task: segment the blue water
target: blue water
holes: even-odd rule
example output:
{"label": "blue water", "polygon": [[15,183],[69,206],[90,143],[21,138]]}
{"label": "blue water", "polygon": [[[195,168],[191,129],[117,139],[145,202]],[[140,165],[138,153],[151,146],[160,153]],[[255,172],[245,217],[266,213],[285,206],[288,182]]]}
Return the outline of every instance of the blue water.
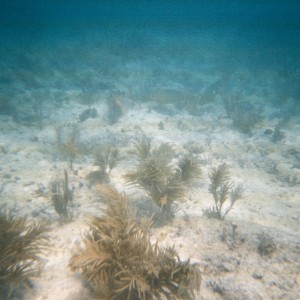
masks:
{"label": "blue water", "polygon": [[[206,83],[200,84],[193,79],[195,72],[208,72],[222,77],[238,71],[249,72],[258,83],[248,83],[247,90],[251,84],[265,86],[263,93],[268,94],[268,103],[282,109],[282,114],[299,113],[300,25],[300,1],[125,1],[52,1],[1,1],[0,18],[1,55],[0,84],[1,97],[12,103],[25,91],[57,89],[62,93],[67,89],[78,88],[92,94],[101,88],[103,81],[111,86],[122,79],[122,67],[133,62],[143,68],[148,68],[153,75],[146,84],[136,81],[140,88],[128,86],[128,90],[134,89],[141,96],[148,92],[147,87],[154,86],[153,81],[162,82],[167,80],[164,71],[173,68],[181,69],[189,78],[185,81],[181,78],[173,79],[191,91],[203,94],[209,87]],[[257,78],[260,74],[273,71],[274,78],[267,80]],[[88,77],[81,74],[83,70],[90,70]],[[62,79],[53,78],[56,73],[61,73]],[[113,82],[111,73],[118,73]],[[234,85],[239,83],[234,76]],[[229,94],[232,89],[228,87]]]}
{"label": "blue water", "polygon": [[114,27],[115,33],[124,25],[145,29],[152,32],[159,29],[179,34],[183,32],[201,32],[206,29],[215,29],[221,34],[231,30],[238,34],[235,38],[236,43],[250,43],[254,45],[299,47],[299,28],[300,6],[299,1],[161,1],[101,1],[1,1],[1,36],[8,34],[9,39],[14,38],[19,39],[30,38],[33,42],[39,39],[56,38],[68,33],[65,37],[73,39],[89,30],[104,31],[106,26]]}

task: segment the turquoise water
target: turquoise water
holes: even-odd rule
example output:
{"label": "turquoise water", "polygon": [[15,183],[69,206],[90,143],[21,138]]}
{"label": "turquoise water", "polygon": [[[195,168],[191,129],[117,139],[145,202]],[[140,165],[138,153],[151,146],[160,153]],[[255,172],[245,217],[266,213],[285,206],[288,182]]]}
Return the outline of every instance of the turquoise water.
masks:
{"label": "turquoise water", "polygon": [[[149,93],[149,86],[158,85],[169,78],[172,68],[177,74],[170,79],[187,91],[203,95],[210,87],[209,83],[197,82],[195,72],[207,72],[221,78],[230,78],[232,82],[223,81],[223,88],[230,94],[233,85],[237,86],[235,93],[242,94],[242,87],[238,87],[240,79],[236,72],[248,73],[246,90],[250,85],[260,85],[266,102],[282,110],[282,115],[299,113],[299,93],[300,5],[295,1],[202,1],[131,1],[127,2],[117,1],[61,1],[11,1],[1,3],[1,27],[0,31],[1,43],[1,73],[0,81],[1,97],[15,106],[25,92],[48,92],[53,89],[62,94],[69,88],[79,89],[92,95],[100,91],[104,86],[103,81],[111,87],[116,85],[126,74],[126,65],[135,64],[139,66],[136,75],[137,81],[143,68],[150,72],[146,82],[137,83],[135,87],[128,86],[129,91],[137,90],[139,101],[143,101],[142,96]],[[268,72],[273,73],[267,79],[263,76]],[[54,73],[64,78],[54,79]],[[258,80],[254,84],[251,80]],[[84,77],[83,72],[88,72]]]}

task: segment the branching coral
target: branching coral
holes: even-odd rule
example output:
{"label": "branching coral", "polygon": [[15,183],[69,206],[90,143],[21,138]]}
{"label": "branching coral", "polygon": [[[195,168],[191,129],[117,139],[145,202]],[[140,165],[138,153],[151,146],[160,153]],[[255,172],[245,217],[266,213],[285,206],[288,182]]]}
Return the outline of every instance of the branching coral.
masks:
{"label": "branching coral", "polygon": [[9,299],[16,296],[18,288],[30,287],[30,277],[36,273],[37,269],[37,263],[39,260],[39,255],[42,250],[47,245],[47,236],[45,233],[46,226],[40,223],[39,224],[29,221],[25,218],[13,218],[9,212],[0,214],[0,299]]}
{"label": "branching coral", "polygon": [[[204,215],[209,216],[207,217],[214,218],[224,220],[229,211],[231,210],[235,202],[243,197],[244,189],[242,184],[234,185],[230,180],[230,175],[227,164],[223,164],[215,168],[213,168],[212,172],[209,177],[211,182],[209,189],[210,192],[213,196],[215,204],[214,206],[204,209]],[[230,198],[230,202],[226,209],[223,209],[225,202]]]}
{"label": "branching coral", "polygon": [[80,132],[79,127],[77,123],[69,123],[62,125],[58,126],[55,128],[56,134],[56,143],[59,151],[64,157],[67,161],[71,170],[73,170],[73,164],[75,160],[79,155],[80,154],[79,143],[79,134]]}
{"label": "branching coral", "polygon": [[62,221],[65,222],[71,220],[73,216],[72,210],[73,198],[74,191],[69,189],[69,182],[68,173],[65,169],[64,172],[64,179],[62,180],[54,180],[49,183],[50,198],[54,206],[55,210],[59,215]]}
{"label": "branching coral", "polygon": [[157,243],[151,243],[148,231],[149,227],[138,225],[134,218],[126,195],[118,193],[114,188],[107,186],[102,186],[101,191],[108,200],[108,207],[106,213],[103,217],[92,217],[89,222],[90,228],[84,238],[85,247],[71,258],[70,265],[74,271],[79,271],[91,283],[96,299],[126,299],[130,300],[143,299],[147,300],[158,299],[194,299],[194,291],[200,290],[201,277],[197,264],[192,264],[188,261],[181,262],[173,246],[161,250]]}
{"label": "branching coral", "polygon": [[111,170],[115,167],[120,158],[118,149],[111,146],[107,147],[98,149],[95,153],[95,162],[94,164],[99,167],[101,171],[105,172],[110,175]]}
{"label": "branching coral", "polygon": [[135,142],[133,153],[136,155],[138,163],[135,170],[125,175],[125,178],[131,185],[139,187],[145,190],[146,192],[164,212],[171,216],[173,215],[173,208],[172,206],[175,201],[183,199],[186,195],[188,191],[194,188],[201,174],[200,164],[191,156],[187,156],[182,158],[174,165],[174,151],[168,144],[164,143],[157,147],[152,148],[150,140],[144,137]]}
{"label": "branching coral", "polygon": [[97,184],[109,183],[110,181],[109,175],[112,170],[117,164],[120,159],[119,151],[117,148],[110,146],[106,146],[108,147],[103,147],[96,149],[94,156],[95,162],[94,160],[94,165],[98,166],[100,170],[95,170],[89,173],[86,178],[89,180],[90,185]]}

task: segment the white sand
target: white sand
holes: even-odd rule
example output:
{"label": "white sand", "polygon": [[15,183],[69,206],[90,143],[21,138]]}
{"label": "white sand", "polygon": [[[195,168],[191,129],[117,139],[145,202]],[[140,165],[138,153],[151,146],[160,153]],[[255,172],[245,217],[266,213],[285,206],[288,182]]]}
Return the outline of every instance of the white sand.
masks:
{"label": "white sand", "polygon": [[[252,138],[235,130],[219,104],[215,104],[221,115],[217,115],[209,110],[200,117],[193,117],[184,112],[173,117],[169,117],[147,109],[149,104],[141,104],[127,109],[125,114],[114,126],[109,126],[103,118],[106,108],[105,104],[98,103],[94,107],[101,113],[98,118],[88,120],[80,124],[82,140],[92,144],[110,143],[99,139],[108,138],[121,141],[120,152],[123,159],[111,173],[111,183],[130,194],[133,201],[151,201],[141,190],[128,189],[121,176],[134,167],[132,157],[128,153],[130,142],[141,130],[153,138],[153,143],[169,142],[177,151],[184,152],[183,145],[193,143],[202,149],[197,156],[202,162],[203,175],[199,183],[199,192],[190,195],[186,202],[180,204],[181,209],[174,220],[169,224],[152,229],[153,239],[160,238],[162,246],[174,244],[182,259],[189,259],[200,264],[203,278],[199,299],[296,299],[300,291],[300,242],[299,238],[300,224],[299,192],[300,174],[299,169],[293,167],[293,159],[285,154],[300,144],[299,125],[291,120],[284,141],[274,144],[263,132],[268,124],[255,128]],[[52,124],[47,124],[41,129],[19,125],[7,117],[0,116],[1,138],[1,208],[11,208],[13,215],[26,215],[30,218],[47,220],[51,222],[49,249],[45,255],[44,264],[39,277],[33,279],[35,287],[28,295],[27,299],[42,300],[59,300],[87,299],[87,290],[81,278],[69,269],[68,261],[81,241],[82,234],[86,227],[84,220],[89,213],[97,214],[97,210],[105,205],[97,200],[97,194],[94,188],[89,188],[85,176],[93,167],[93,158],[82,155],[76,159],[74,168],[79,171],[77,176],[70,173],[70,185],[75,187],[74,203],[77,207],[73,221],[62,225],[49,199],[36,193],[39,187],[46,187],[53,176],[61,176],[68,164],[59,157],[55,143],[55,132]],[[228,164],[234,181],[244,183],[246,197],[237,203],[224,221],[209,219],[202,216],[202,209],[213,204],[212,196],[208,192],[209,179],[208,175],[212,168],[224,162]],[[271,257],[260,256],[257,251],[258,235],[263,232],[270,234],[277,245],[277,249]],[[237,224],[238,235],[234,249],[230,249],[229,245],[220,238],[225,228],[230,229],[230,222]],[[78,116],[86,107],[70,104],[68,108],[68,116]],[[54,110],[58,124],[65,112],[65,106]],[[159,130],[158,124],[161,120],[164,124],[165,130]],[[184,125],[183,129],[178,128],[179,120]],[[33,141],[34,136],[38,137],[38,141]]]}

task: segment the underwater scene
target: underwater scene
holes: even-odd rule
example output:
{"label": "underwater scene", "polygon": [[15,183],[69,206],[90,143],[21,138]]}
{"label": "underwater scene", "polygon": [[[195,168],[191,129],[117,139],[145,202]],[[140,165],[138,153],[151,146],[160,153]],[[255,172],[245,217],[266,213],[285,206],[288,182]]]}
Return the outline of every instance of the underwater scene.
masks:
{"label": "underwater scene", "polygon": [[142,0],[136,1],[102,1],[12,0],[0,2],[0,289],[0,299],[49,300],[123,300],[289,299],[300,300],[300,1],[257,0],[199,1]]}

